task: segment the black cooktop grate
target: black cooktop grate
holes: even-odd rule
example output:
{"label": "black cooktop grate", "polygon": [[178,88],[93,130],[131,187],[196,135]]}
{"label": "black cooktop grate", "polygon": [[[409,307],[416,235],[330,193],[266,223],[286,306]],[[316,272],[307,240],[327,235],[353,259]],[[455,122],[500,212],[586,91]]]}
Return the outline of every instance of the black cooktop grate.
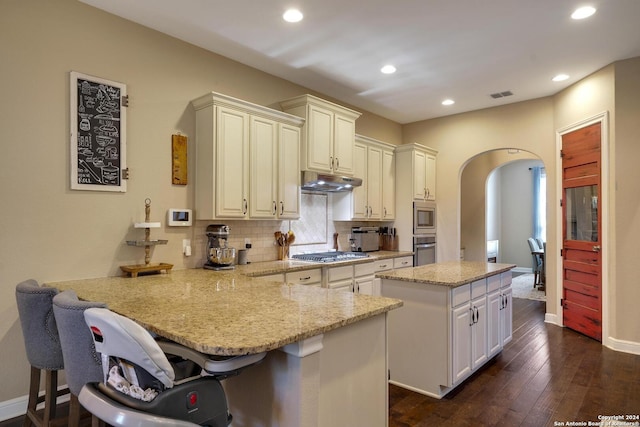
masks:
{"label": "black cooktop grate", "polygon": [[292,256],[293,259],[312,262],[316,262],[327,263],[368,257],[368,254],[363,252],[349,252],[333,251],[331,252],[312,253],[302,254],[297,254]]}

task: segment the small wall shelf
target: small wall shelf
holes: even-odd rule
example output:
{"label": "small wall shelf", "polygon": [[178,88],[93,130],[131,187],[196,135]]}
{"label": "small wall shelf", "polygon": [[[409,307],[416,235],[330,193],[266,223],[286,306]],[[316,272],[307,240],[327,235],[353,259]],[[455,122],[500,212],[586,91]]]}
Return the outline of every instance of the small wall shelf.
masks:
{"label": "small wall shelf", "polygon": [[145,240],[129,240],[126,242],[128,246],[145,247],[145,264],[139,264],[120,266],[121,270],[126,273],[131,275],[131,277],[137,277],[139,273],[151,273],[164,271],[168,273],[174,265],[166,263],[150,264],[150,247],[157,245],[163,245],[168,243],[168,240],[154,240],[150,239],[150,228],[161,228],[161,222],[150,222],[150,209],[151,201],[148,197],[145,201],[145,221],[134,223],[134,228],[145,228]]}

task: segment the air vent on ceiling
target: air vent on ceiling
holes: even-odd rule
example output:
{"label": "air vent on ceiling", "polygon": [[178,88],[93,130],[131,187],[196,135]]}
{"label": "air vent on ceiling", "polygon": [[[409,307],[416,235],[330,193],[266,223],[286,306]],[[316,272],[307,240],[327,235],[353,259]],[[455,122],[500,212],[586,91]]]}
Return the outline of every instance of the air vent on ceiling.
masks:
{"label": "air vent on ceiling", "polygon": [[490,94],[491,97],[495,99],[511,96],[514,94],[510,91],[504,91],[502,92],[498,92]]}

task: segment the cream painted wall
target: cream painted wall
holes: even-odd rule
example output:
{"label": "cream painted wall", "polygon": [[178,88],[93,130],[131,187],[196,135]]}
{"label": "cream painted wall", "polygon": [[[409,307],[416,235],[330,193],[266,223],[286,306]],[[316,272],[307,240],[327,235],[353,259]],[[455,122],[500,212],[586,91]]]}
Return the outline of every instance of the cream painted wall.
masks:
{"label": "cream painted wall", "polygon": [[640,169],[637,164],[640,157],[640,57],[615,63],[615,120],[614,124],[615,144],[611,151],[611,164],[615,166],[610,187],[612,195],[611,202],[614,207],[610,212],[614,219],[610,225],[610,232],[615,238],[614,252],[610,253],[610,258],[615,261],[615,272],[610,276],[613,283],[611,296],[612,300],[612,335],[621,339],[636,342],[640,342],[640,314],[637,306],[640,301],[640,289],[638,275],[638,241],[640,241]]}
{"label": "cream painted wall", "polygon": [[[195,116],[189,101],[209,91],[216,91],[256,103],[277,108],[278,101],[312,91],[72,0],[1,0],[0,5],[0,79],[2,86],[0,101],[0,128],[3,134],[0,168],[2,210],[0,217],[0,350],[1,402],[27,394],[28,368],[15,304],[14,289],[18,282],[31,277],[42,282],[120,274],[119,265],[144,262],[144,253],[140,248],[128,247],[124,240],[142,238],[141,231],[132,229],[132,222],[144,220],[144,199],[152,198],[151,220],[163,221],[163,228],[152,230],[152,237],[170,240],[168,245],[155,247],[151,261],[173,263],[176,269],[198,267],[202,260],[197,254],[203,243],[203,223],[186,230],[166,227],[164,219],[168,208],[194,206],[193,167]],[[69,74],[71,70],[126,83],[131,102],[128,109],[127,154],[131,176],[126,193],[71,191],[69,187]],[[401,143],[401,125],[364,111],[356,124],[356,132],[395,144]],[[178,132],[189,137],[189,186],[171,185],[171,135]],[[185,237],[193,240],[194,257],[182,257],[182,241]],[[249,228],[257,237],[262,235],[263,227]],[[280,223],[263,228],[271,230]]]}

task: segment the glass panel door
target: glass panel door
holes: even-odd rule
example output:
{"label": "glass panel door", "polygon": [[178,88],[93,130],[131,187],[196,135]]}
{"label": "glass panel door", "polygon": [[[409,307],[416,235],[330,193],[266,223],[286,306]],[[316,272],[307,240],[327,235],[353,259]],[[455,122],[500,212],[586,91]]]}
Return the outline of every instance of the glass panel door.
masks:
{"label": "glass panel door", "polygon": [[598,242],[598,189],[597,185],[589,185],[580,187],[566,188],[566,233],[565,240]]}

